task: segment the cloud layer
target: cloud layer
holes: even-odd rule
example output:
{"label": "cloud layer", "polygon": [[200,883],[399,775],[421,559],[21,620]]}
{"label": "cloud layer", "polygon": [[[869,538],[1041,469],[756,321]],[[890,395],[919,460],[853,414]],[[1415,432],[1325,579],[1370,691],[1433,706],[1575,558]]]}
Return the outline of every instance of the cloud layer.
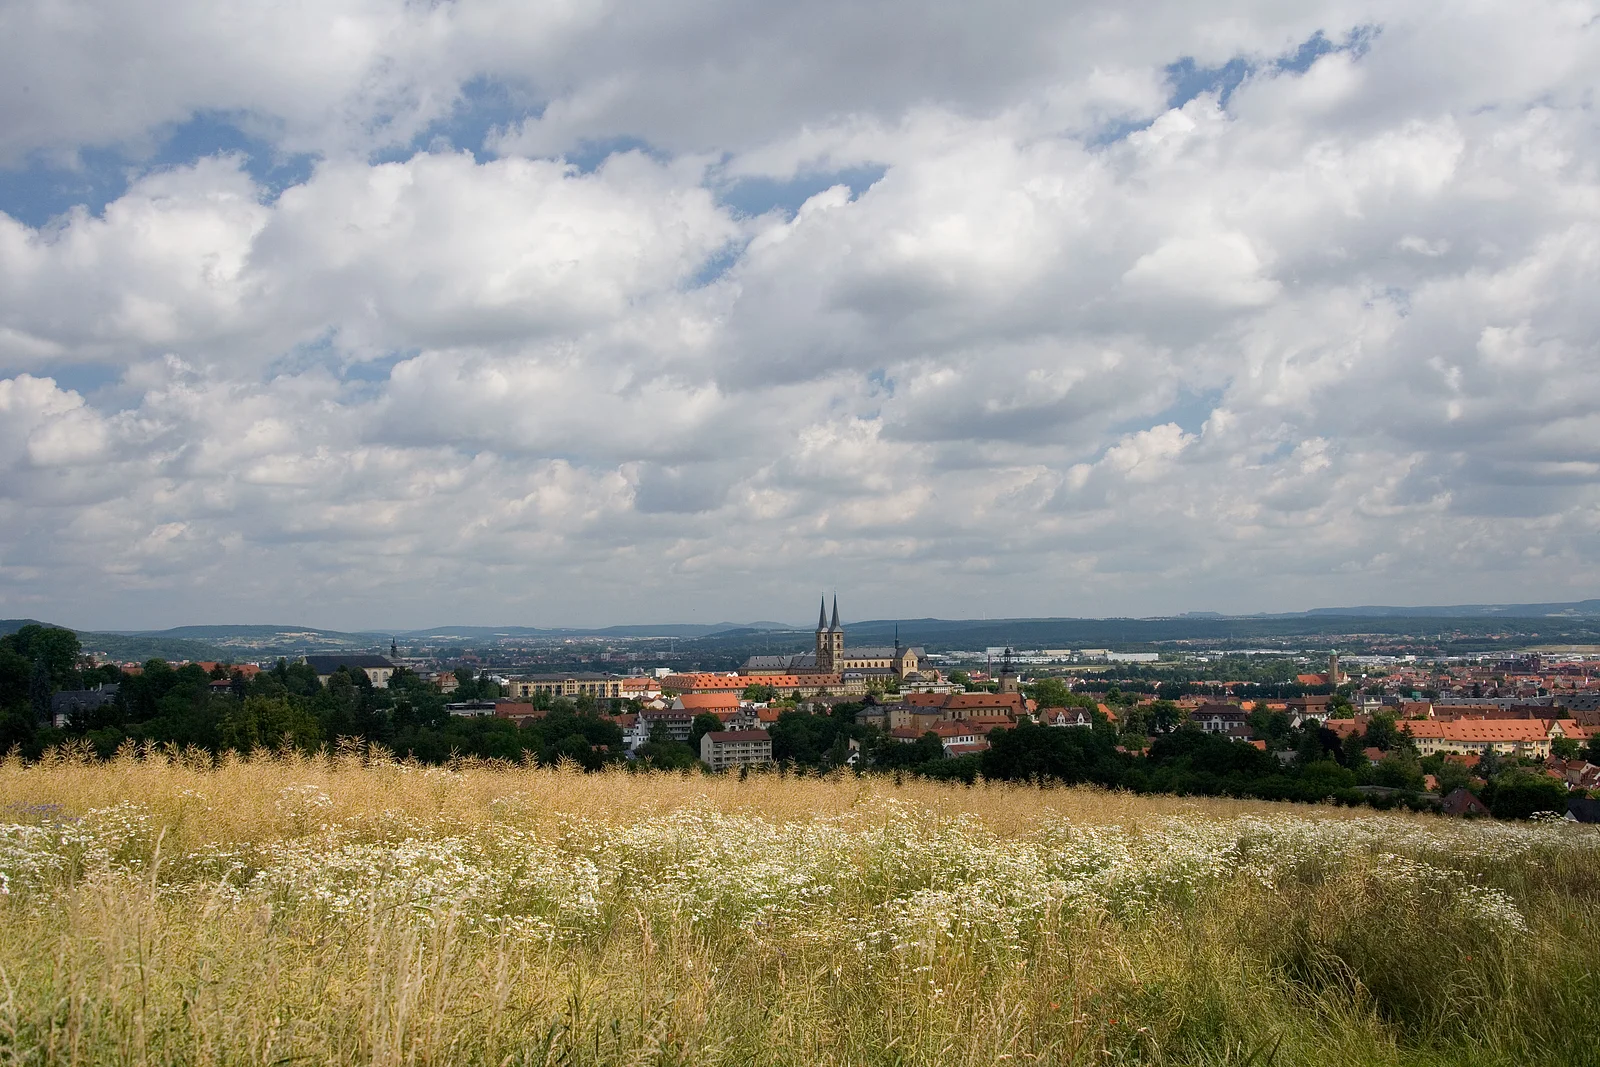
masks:
{"label": "cloud layer", "polygon": [[[276,619],[358,627],[494,620],[538,624],[795,616],[826,585],[862,614],[1138,614],[1193,609],[1286,609],[1333,603],[1552,599],[1589,594],[1600,575],[1600,310],[1600,153],[1591,88],[1600,81],[1596,4],[1216,4],[814,5],[801,9],[700,0],[623,13],[603,5],[365,2],[316,6],[24,5],[0,14],[0,157],[12,170],[0,241],[0,610],[103,626]],[[116,195],[38,221],[15,190],[63,173],[112,183]],[[189,142],[199,117],[261,148]],[[292,181],[265,176],[287,158],[305,161]]]}

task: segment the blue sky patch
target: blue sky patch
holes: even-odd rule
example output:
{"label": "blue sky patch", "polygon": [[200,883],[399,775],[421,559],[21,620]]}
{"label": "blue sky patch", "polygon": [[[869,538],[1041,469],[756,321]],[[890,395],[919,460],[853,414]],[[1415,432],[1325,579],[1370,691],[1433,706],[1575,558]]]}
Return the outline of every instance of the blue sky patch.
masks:
{"label": "blue sky patch", "polygon": [[0,378],[12,378],[24,372],[38,378],[52,378],[60,389],[75,391],[93,405],[95,395],[120,382],[124,367],[98,363],[60,363],[42,367],[24,366],[0,367]]}
{"label": "blue sky patch", "polygon": [[687,290],[701,288],[718,280],[738,262],[744,251],[745,245],[742,241],[728,244],[708,258],[691,277],[686,286]]}
{"label": "blue sky patch", "polygon": [[470,152],[479,164],[490,161],[498,155],[485,147],[491,133],[507,128],[526,118],[540,116],[543,108],[531,105],[501,81],[480,77],[465,83],[449,116],[432,122],[407,143],[374,154],[373,162],[402,162],[421,152]]}
{"label": "blue sky patch", "polygon": [[1204,93],[1217,93],[1221,107],[1226,107],[1233,92],[1252,74],[1261,69],[1297,75],[1305,73],[1320,57],[1333,52],[1349,52],[1359,57],[1365,54],[1382,29],[1378,25],[1364,25],[1353,29],[1339,42],[1334,42],[1320,29],[1292,51],[1279,56],[1267,64],[1259,65],[1240,55],[1217,67],[1199,67],[1192,56],[1185,56],[1165,68],[1170,89],[1168,108],[1179,108]]}
{"label": "blue sky patch", "polygon": [[97,216],[142,174],[223,154],[235,154],[243,158],[245,169],[272,200],[287,187],[304,182],[311,172],[315,158],[307,154],[286,155],[248,129],[247,117],[237,113],[203,112],[165,130],[153,155],[136,156],[124,148],[93,148],[78,152],[78,166],[66,166],[35,156],[20,168],[0,169],[0,210],[29,226],[40,227],[80,204]]}
{"label": "blue sky patch", "polygon": [[1215,409],[1222,402],[1224,391],[1220,388],[1195,391],[1180,388],[1177,398],[1164,409],[1153,416],[1133,418],[1111,428],[1110,434],[1118,438],[1126,434],[1139,432],[1168,423],[1176,423],[1186,434],[1199,434]]}
{"label": "blue sky patch", "polygon": [[842,183],[850,188],[852,198],[858,197],[884,176],[887,168],[883,166],[861,166],[837,170],[802,173],[788,180],[759,177],[736,178],[716,190],[719,200],[739,214],[752,217],[776,210],[792,217],[810,197]]}

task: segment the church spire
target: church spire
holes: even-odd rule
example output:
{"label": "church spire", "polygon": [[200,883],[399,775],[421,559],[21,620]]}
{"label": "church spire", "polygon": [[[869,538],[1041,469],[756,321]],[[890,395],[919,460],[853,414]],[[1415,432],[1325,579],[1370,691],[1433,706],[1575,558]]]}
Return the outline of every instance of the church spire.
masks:
{"label": "church spire", "polygon": [[829,628],[833,631],[841,630],[837,599],[837,594],[835,594],[833,600],[833,607],[832,620]]}
{"label": "church spire", "polygon": [[825,593],[821,599],[821,604],[819,608],[819,621],[817,629],[820,632],[827,630],[827,599]]}

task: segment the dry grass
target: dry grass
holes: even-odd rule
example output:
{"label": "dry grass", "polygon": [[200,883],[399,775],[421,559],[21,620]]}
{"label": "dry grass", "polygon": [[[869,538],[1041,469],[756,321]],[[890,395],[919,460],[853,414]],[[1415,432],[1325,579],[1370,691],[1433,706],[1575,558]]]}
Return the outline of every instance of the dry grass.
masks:
{"label": "dry grass", "polygon": [[0,765],[0,966],[0,1063],[585,1063],[874,1064],[966,1063],[1351,1064],[1594,1062],[1600,989],[1589,961],[1600,938],[1600,837],[1583,829],[1457,824],[1429,817],[992,784],[969,787],[887,779],[598,775],[471,764],[435,770],[355,757],[225,759],[130,753],[103,764],[72,756]]}
{"label": "dry grass", "polygon": [[[187,754],[148,750],[141,759],[130,744],[119,759],[102,763],[77,752],[53,753],[39,764],[7,763],[0,777],[0,806],[54,802],[77,814],[127,801],[151,809],[187,846],[212,841],[254,840],[275,831],[280,818],[279,793],[290,785],[310,783],[334,799],[328,817],[346,823],[400,811],[436,830],[465,830],[495,819],[494,803],[517,796],[535,824],[554,825],[570,815],[623,825],[690,806],[791,822],[847,814],[876,799],[890,797],[943,817],[974,815],[1001,837],[1025,834],[1058,821],[1130,827],[1178,815],[1226,819],[1243,815],[1308,814],[1314,809],[1264,801],[1140,795],[1086,787],[1040,788],[1024,784],[989,782],[967,787],[913,777],[797,776],[600,773],[544,770],[468,760],[435,771],[384,761],[375,763],[354,752],[332,760],[290,753],[245,759],[230,753],[219,760],[198,750]],[[1314,814],[1320,819],[1363,819],[1365,809],[1318,808]],[[203,811],[187,793],[203,781],[207,800]],[[1434,819],[1420,815],[1409,817],[1425,825]]]}

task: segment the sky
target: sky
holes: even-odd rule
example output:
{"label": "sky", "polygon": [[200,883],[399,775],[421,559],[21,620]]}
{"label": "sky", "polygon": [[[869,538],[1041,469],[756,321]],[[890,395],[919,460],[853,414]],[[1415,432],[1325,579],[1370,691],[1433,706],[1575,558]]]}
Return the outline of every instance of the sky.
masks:
{"label": "sky", "polygon": [[268,621],[339,627],[807,619],[825,589],[855,618],[1139,615],[1584,598],[1600,589],[1600,1],[817,0],[801,5],[728,0],[206,1],[23,0],[0,7],[0,617],[35,616],[91,629]]}

